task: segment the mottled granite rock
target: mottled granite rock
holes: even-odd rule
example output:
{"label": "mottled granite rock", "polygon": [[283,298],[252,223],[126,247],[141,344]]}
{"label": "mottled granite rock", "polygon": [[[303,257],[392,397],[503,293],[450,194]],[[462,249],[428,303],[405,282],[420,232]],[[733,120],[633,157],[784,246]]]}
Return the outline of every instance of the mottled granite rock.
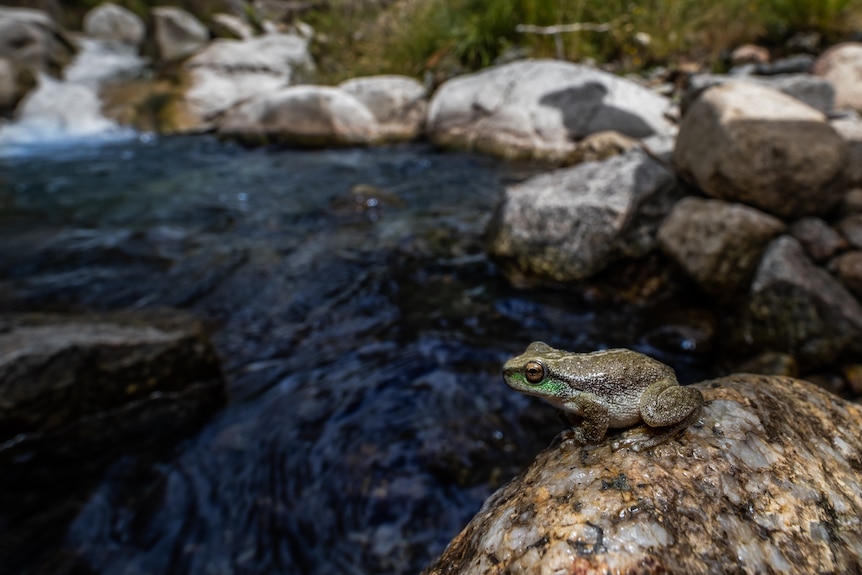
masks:
{"label": "mottled granite rock", "polygon": [[862,185],[862,119],[857,115],[850,115],[833,120],[830,123],[839,135],[845,140],[848,151],[848,160],[846,168],[846,174],[848,185],[855,186]]}
{"label": "mottled granite rock", "polygon": [[520,60],[448,80],[436,91],[429,105],[427,127],[430,139],[439,146],[473,150],[508,158],[537,159],[567,164],[577,147],[576,141],[596,132],[612,130],[636,138],[675,132],[665,115],[670,107],[669,100],[634,82],[591,67],[557,60]]}
{"label": "mottled granite rock", "polygon": [[862,306],[836,278],[809,260],[799,242],[790,236],[783,235],[771,242],[763,256],[748,294],[747,310],[735,335],[744,337],[744,346],[785,352],[796,356],[804,370],[829,364],[845,353],[862,353]]}
{"label": "mottled granite rock", "polygon": [[388,141],[408,141],[417,137],[423,131],[427,109],[427,92],[422,84],[410,77],[395,75],[374,76],[353,78],[339,84],[338,88],[352,96],[367,107],[377,121],[380,137]]}
{"label": "mottled granite rock", "polygon": [[169,6],[154,8],[151,12],[153,24],[155,41],[160,59],[164,61],[175,61],[190,56],[205,46],[209,40],[209,31],[194,15],[180,8]]}
{"label": "mottled granite rock", "polygon": [[623,255],[640,256],[654,247],[657,225],[639,226],[638,215],[644,205],[658,199],[675,184],[674,176],[668,169],[640,150],[634,150],[603,162],[591,162],[542,174],[507,188],[490,222],[487,236],[488,250],[508,276],[517,283],[526,278],[562,282],[580,280],[596,274]]}
{"label": "mottled granite rock", "polygon": [[843,237],[823,220],[815,217],[806,217],[798,220],[791,225],[788,232],[799,241],[813,261],[818,262],[826,261],[839,251],[848,247],[848,243]]}
{"label": "mottled granite rock", "polygon": [[676,143],[674,159],[679,169],[690,176],[704,193],[715,198],[748,204],[784,218],[827,213],[840,201],[844,193],[845,168],[848,155],[846,143],[819,111],[781,92],[755,84],[734,82],[706,89],[690,107],[683,118]]}
{"label": "mottled granite rock", "polygon": [[[523,474],[494,494],[443,554],[424,571],[424,575],[626,573],[857,573],[862,565],[862,439],[862,407],[840,399],[807,382],[776,376],[737,375],[696,384],[707,399],[699,421],[677,438],[646,452],[612,451],[613,435],[597,446],[580,447],[554,445],[543,451]],[[640,427],[625,434],[644,433]]]}
{"label": "mottled granite rock", "polygon": [[86,13],[82,24],[84,33],[94,38],[137,46],[143,42],[146,32],[146,26],[143,20],[133,12],[121,6],[108,2],[104,2]]}
{"label": "mottled granite rock", "polygon": [[858,298],[862,298],[862,251],[853,251],[840,255],[831,262],[831,266],[842,283]]}
{"label": "mottled granite rock", "polygon": [[768,242],[784,231],[785,225],[781,220],[748,206],[690,196],[677,203],[659,230],[658,240],[662,250],[678,263],[686,272],[707,293],[721,300],[727,301],[746,290]]}
{"label": "mottled granite rock", "polygon": [[227,112],[219,125],[218,134],[252,144],[275,142],[299,146],[316,147],[364,145],[374,143],[381,138],[377,121],[371,111],[357,99],[341,89],[327,86],[300,85],[285,88],[247,100]]}
{"label": "mottled granite rock", "polygon": [[862,213],[856,213],[848,216],[839,221],[837,225],[838,229],[841,233],[848,241],[852,246],[858,249],[862,249]]}
{"label": "mottled granite rock", "polygon": [[812,69],[814,75],[821,76],[829,80],[834,84],[836,91],[836,107],[855,109],[862,112],[862,96],[860,96],[859,79],[862,72],[862,43],[854,42],[847,42],[833,46],[818,57]]}

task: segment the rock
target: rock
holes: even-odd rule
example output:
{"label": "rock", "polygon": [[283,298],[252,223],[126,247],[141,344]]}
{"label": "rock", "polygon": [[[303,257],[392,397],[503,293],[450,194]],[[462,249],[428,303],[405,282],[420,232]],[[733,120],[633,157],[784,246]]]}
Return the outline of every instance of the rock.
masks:
{"label": "rock", "polygon": [[862,186],[862,120],[857,116],[851,116],[834,120],[830,122],[832,126],[843,139],[846,143],[848,151],[848,160],[846,170],[847,184],[853,186]]}
{"label": "rock", "polygon": [[826,114],[833,113],[835,102],[835,91],[833,85],[828,80],[805,74],[791,74],[768,76],[733,76],[713,74],[699,74],[689,78],[685,91],[682,97],[682,110],[684,114],[690,105],[705,89],[715,86],[736,82],[750,83],[778,90]]}
{"label": "rock", "polygon": [[780,236],[768,246],[758,269],[749,294],[748,307],[741,329],[747,348],[764,349],[789,353],[797,357],[803,371],[833,362],[843,353],[858,353],[862,348],[862,307],[844,287],[828,273],[810,262],[798,241],[788,236]]}
{"label": "rock", "polygon": [[554,60],[523,60],[452,79],[444,83],[433,96],[429,109],[427,128],[432,141],[440,146],[474,150],[508,158],[531,158],[565,163],[577,147],[576,141],[596,132],[611,130],[636,138],[674,131],[664,115],[669,109],[669,100],[633,82],[593,68]]}
{"label": "rock", "polygon": [[833,267],[841,283],[845,286],[858,298],[862,299],[862,251],[853,251],[839,256],[832,262],[831,267]]}
{"label": "rock", "polygon": [[70,62],[76,50],[47,13],[32,9],[0,7],[0,57],[8,59],[17,65],[34,71],[46,71],[57,76],[64,66]]}
{"label": "rock", "polygon": [[755,71],[759,75],[802,74],[810,73],[814,60],[813,56],[806,54],[799,54],[779,59],[773,62],[762,63],[757,65]]}
{"label": "rock", "polygon": [[769,375],[779,375],[789,377],[798,377],[799,373],[798,365],[795,358],[791,355],[783,353],[771,352],[764,352],[743,362],[735,371],[739,372]]}
{"label": "rock", "polygon": [[175,7],[158,7],[152,9],[152,13],[155,41],[160,59],[167,62],[179,60],[192,55],[204,47],[209,42],[209,32],[205,26],[189,12]]}
{"label": "rock", "polygon": [[[200,324],[189,316],[175,310],[122,313],[88,316],[67,316],[32,314],[0,316],[0,442],[24,434],[76,434],[81,426],[91,428],[96,420],[110,418],[109,414],[134,409],[139,417],[144,403],[152,399],[160,401],[169,396],[180,397],[196,384],[210,382],[208,402],[210,410],[221,401],[224,385],[215,353]],[[101,442],[110,442],[112,438],[102,437]],[[101,441],[97,434],[91,441]],[[103,427],[102,434],[111,432]]]}
{"label": "rock", "polygon": [[0,114],[7,115],[11,113],[20,99],[18,80],[18,75],[14,65],[8,58],[0,58]]}
{"label": "rock", "polygon": [[776,218],[747,206],[689,196],[677,203],[659,230],[658,241],[662,250],[682,267],[686,272],[705,292],[722,301],[729,301],[747,290],[761,257],[768,243],[785,229],[784,223]]}
{"label": "rock", "polygon": [[733,66],[737,66],[745,64],[757,63],[767,63],[770,59],[770,54],[767,48],[751,44],[743,44],[732,51],[730,59]]}
{"label": "rock", "polygon": [[219,13],[213,15],[211,27],[215,35],[222,38],[245,40],[251,39],[254,35],[254,30],[244,19],[232,14]]}
{"label": "rock", "polygon": [[195,129],[202,130],[215,128],[215,117],[242,101],[264,94],[274,92],[293,83],[296,69],[313,69],[313,63],[308,51],[308,40],[297,36],[282,34],[271,34],[242,41],[220,39],[213,42],[184,64],[189,84],[183,103],[184,113],[194,119],[192,123]]}
{"label": "rock", "polygon": [[805,381],[776,376],[736,375],[696,384],[707,400],[698,422],[678,437],[647,452],[611,451],[612,437],[597,446],[574,447],[558,442],[541,452],[525,472],[491,496],[474,518],[423,573],[455,575],[582,573],[853,573],[862,563],[862,524],[858,519],[862,510],[859,463],[862,458],[862,407],[834,396]]}
{"label": "rock", "polygon": [[426,90],[418,81],[405,76],[390,75],[354,78],[342,83],[337,87],[357,99],[372,113],[378,124],[378,128],[381,138],[392,141],[413,140],[423,132],[427,107]]}
{"label": "rock", "polygon": [[625,153],[638,145],[638,140],[613,131],[604,131],[591,134],[579,142],[575,151],[572,156],[572,163],[604,161],[611,157]]}
{"label": "rock", "polygon": [[854,109],[862,112],[862,92],[859,85],[859,78],[862,73],[862,43],[848,42],[836,45],[824,52],[815,62],[812,69],[812,74],[826,78],[834,84],[836,92],[836,107]]}
{"label": "rock", "polygon": [[792,224],[789,230],[790,235],[797,239],[804,248],[811,259],[816,262],[824,262],[841,250],[847,247],[847,241],[824,221],[820,218],[806,217],[798,220]]}
{"label": "rock", "polygon": [[265,94],[242,103],[229,111],[219,126],[219,134],[251,143],[275,142],[303,146],[343,146],[369,144],[379,140],[376,118],[364,105],[352,96],[337,88],[322,86],[301,85],[284,88],[271,94]]}
{"label": "rock", "polygon": [[838,222],[837,226],[842,235],[847,239],[852,246],[858,249],[862,249],[862,214],[851,214]]}
{"label": "rock", "polygon": [[847,151],[844,141],[828,123],[820,112],[778,91],[747,83],[735,82],[707,89],[691,106],[684,117],[677,140],[674,157],[678,168],[689,175],[706,194],[719,199],[745,203],[782,217],[822,214],[829,211],[840,201],[844,191],[843,182]]}
{"label": "rock", "polygon": [[651,233],[642,232],[637,251],[632,245],[632,232],[638,228],[637,211],[675,184],[673,174],[642,151],[636,150],[601,163],[586,163],[536,176],[506,189],[489,225],[488,250],[508,275],[518,281],[526,276],[556,282],[574,281],[589,277],[601,271],[614,260],[635,251],[639,254],[655,246],[655,227]]}
{"label": "rock", "polygon": [[138,46],[143,42],[146,30],[143,20],[131,11],[115,4],[106,2],[94,8],[85,14],[83,21],[83,32],[87,35],[98,39]]}
{"label": "rock", "polygon": [[840,208],[840,212],[848,214],[858,213],[862,212],[862,188],[855,188],[847,191],[843,199]]}

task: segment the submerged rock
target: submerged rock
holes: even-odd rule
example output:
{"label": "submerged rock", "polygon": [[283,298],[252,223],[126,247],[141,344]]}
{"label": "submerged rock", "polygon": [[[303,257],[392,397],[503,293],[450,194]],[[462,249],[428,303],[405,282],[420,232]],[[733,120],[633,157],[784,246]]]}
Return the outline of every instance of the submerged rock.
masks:
{"label": "submerged rock", "polygon": [[[25,444],[36,439],[43,444],[48,439],[81,449],[112,444],[132,433],[154,433],[146,427],[165,415],[165,409],[194,397],[194,417],[211,412],[221,401],[224,386],[217,357],[200,323],[184,313],[173,310],[157,311],[79,316],[33,314],[0,316],[0,441],[13,439],[12,444]],[[176,419],[172,425],[180,426],[189,422]]]}
{"label": "submerged rock", "polygon": [[638,139],[674,130],[664,115],[670,106],[667,99],[633,82],[596,69],[572,63],[550,60],[523,60],[452,79],[442,85],[435,94],[429,106],[428,131],[431,138],[437,145],[479,151],[507,158],[530,158],[566,163],[577,148],[576,141],[596,132],[612,130]]}
{"label": "submerged rock", "polygon": [[735,82],[707,89],[690,107],[681,124],[674,155],[677,166],[690,176],[707,195],[720,199],[745,203],[782,217],[823,214],[829,211],[840,201],[843,194],[847,149],[844,141],[820,112],[781,92],[753,84]]}
{"label": "submerged rock", "polygon": [[614,260],[626,255],[642,255],[655,245],[655,228],[639,229],[638,210],[644,204],[659,197],[675,183],[674,174],[640,150],[636,150],[600,163],[586,163],[540,175],[508,188],[489,225],[488,249],[509,275],[517,280],[524,277],[561,282],[584,279],[601,271]]}
{"label": "submerged rock", "polygon": [[[856,572],[862,565],[862,482],[860,478],[862,409],[803,381],[777,376],[736,375],[696,384],[706,399],[699,421],[678,437],[647,452],[611,451],[614,435],[593,448],[553,444],[521,475],[489,498],[473,520],[423,573],[429,575],[584,573],[768,573]],[[644,432],[641,428],[623,432],[627,436]]]}

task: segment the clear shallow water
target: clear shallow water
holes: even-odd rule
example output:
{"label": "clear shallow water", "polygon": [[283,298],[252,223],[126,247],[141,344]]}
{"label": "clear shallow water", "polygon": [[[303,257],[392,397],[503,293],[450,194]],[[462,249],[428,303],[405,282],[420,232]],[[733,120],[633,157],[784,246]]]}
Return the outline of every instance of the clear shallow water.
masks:
{"label": "clear shallow water", "polygon": [[[228,381],[229,404],[199,432],[177,444],[119,458],[96,481],[69,487],[68,505],[47,535],[19,512],[0,512],[0,533],[8,535],[23,525],[25,535],[0,544],[0,564],[15,573],[414,573],[441,551],[493,490],[516,473],[562,428],[551,408],[507,390],[498,371],[503,361],[536,338],[574,351],[621,345],[643,349],[655,325],[643,315],[618,304],[598,306],[564,291],[518,292],[502,279],[482,252],[482,230],[506,182],[523,177],[530,170],[471,155],[438,153],[425,146],[330,151],[248,150],[207,138],[139,139],[116,143],[36,150],[0,159],[0,310],[92,310],[175,306],[210,320]],[[34,510],[44,490],[66,487],[61,469],[22,495]],[[683,355],[663,354],[689,382],[704,372],[697,360]]]}

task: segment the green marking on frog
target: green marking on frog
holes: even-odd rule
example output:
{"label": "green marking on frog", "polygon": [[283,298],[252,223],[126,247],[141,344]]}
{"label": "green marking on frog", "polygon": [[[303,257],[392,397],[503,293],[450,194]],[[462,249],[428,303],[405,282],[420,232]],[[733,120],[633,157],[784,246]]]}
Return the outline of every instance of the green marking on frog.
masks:
{"label": "green marking on frog", "polygon": [[627,428],[642,422],[651,427],[663,428],[666,433],[649,435],[646,439],[630,442],[626,446],[638,450],[657,445],[691,424],[703,402],[703,397],[697,389],[679,385],[672,368],[643,354],[627,349],[613,349],[588,353],[574,353],[555,349],[542,342],[532,342],[524,353],[507,361],[503,368],[503,376],[508,386],[518,391],[543,398],[563,411],[573,425],[581,423],[572,429],[571,439],[580,444],[601,442],[609,428]]}

